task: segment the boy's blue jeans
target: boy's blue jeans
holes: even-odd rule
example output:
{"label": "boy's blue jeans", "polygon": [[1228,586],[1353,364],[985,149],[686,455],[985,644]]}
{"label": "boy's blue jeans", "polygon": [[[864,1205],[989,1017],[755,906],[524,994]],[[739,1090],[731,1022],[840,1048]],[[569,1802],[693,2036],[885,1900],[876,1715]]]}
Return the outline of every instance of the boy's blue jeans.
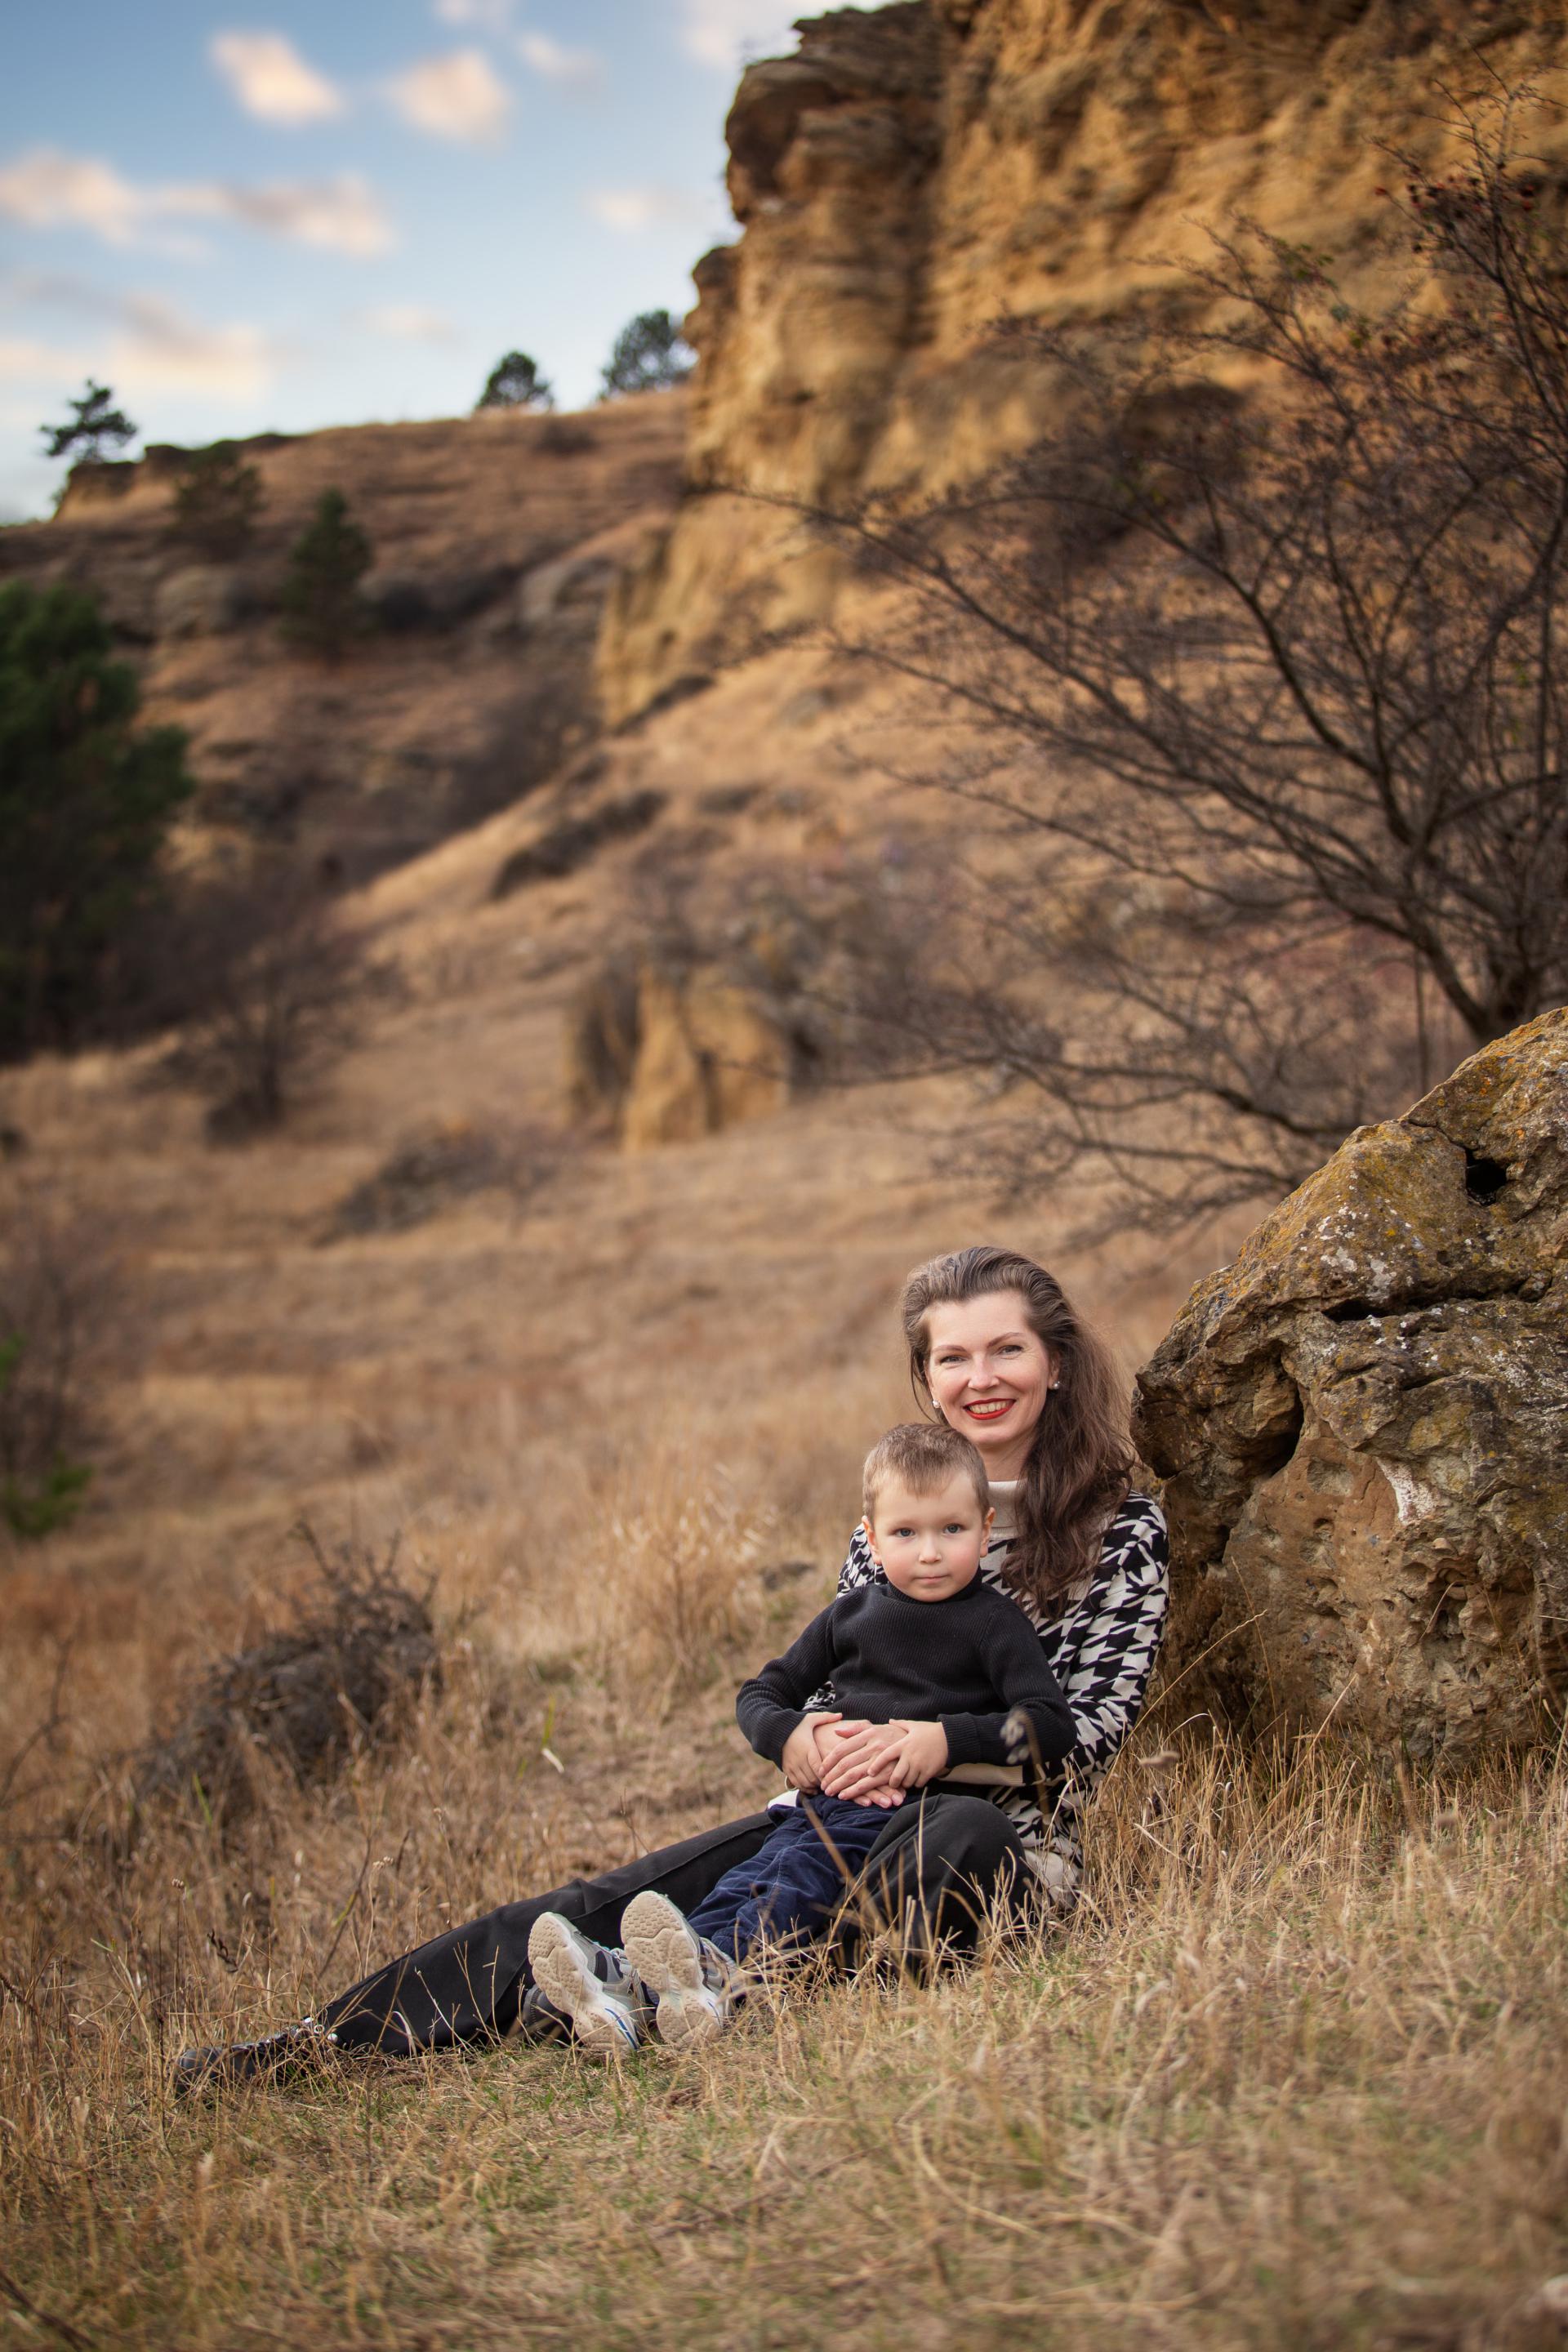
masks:
{"label": "boy's blue jeans", "polygon": [[756,1942],[783,1947],[808,1942],[822,1933],[858,1876],[874,1845],[895,1815],[884,1809],[815,1793],[802,1796],[795,1808],[777,1817],[777,1825],[753,1856],[727,1872],[688,1917],[691,1927],[740,1960]]}

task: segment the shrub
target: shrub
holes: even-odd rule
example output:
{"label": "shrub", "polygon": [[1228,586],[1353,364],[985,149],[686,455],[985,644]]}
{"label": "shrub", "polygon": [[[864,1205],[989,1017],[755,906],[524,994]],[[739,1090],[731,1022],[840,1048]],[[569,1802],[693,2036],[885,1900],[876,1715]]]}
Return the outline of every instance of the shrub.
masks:
{"label": "shrub", "polygon": [[373,561],[369,539],[350,515],[347,498],[336,488],[322,494],[311,522],[293,546],[280,596],[283,635],[290,643],[328,661],[339,660],[352,640],[365,625],[365,617],[358,584]]}
{"label": "shrub", "polygon": [[311,1554],[317,1576],[288,1624],[258,1643],[216,1662],[185,1696],[170,1728],[142,1753],[132,1780],[138,1801],[192,1796],[216,1823],[233,1824],[254,1810],[257,1794],[256,1758],[262,1753],[300,1784],[326,1779],[343,1765],[360,1740],[385,1747],[395,1737],[421,1687],[440,1679],[440,1661],[426,1591],[416,1593],[396,1575],[396,1540],[383,1562],[351,1545],[329,1555],[307,1525],[295,1531]]}
{"label": "shrub", "polygon": [[[58,1455],[26,1475],[7,1469],[0,1475],[0,1520],[19,1538],[38,1538],[57,1530],[74,1517],[91,1477],[89,1467]],[[27,1345],[21,1333],[0,1339],[0,1422],[5,1418],[11,1390],[18,1380]]]}
{"label": "shrub", "polygon": [[560,1160],[559,1140],[542,1130],[497,1131],[455,1121],[401,1147],[341,1200],[319,1238],[323,1245],[352,1236],[405,1232],[427,1222],[447,1207],[487,1191],[506,1192],[521,1208],[549,1183]]}
{"label": "shrub", "polygon": [[115,950],[157,894],[157,867],[169,824],[195,788],[184,764],[186,738],[179,728],[136,729],[141,690],[132,668],[110,658],[110,634],[93,598],[64,583],[39,590],[17,582],[0,590],[0,1058],[71,1041],[111,991]]}
{"label": "shrub", "polygon": [[596,436],[590,428],[568,417],[552,417],[547,419],[537,430],[533,446],[541,451],[555,456],[569,456],[584,454],[596,447]]}
{"label": "shrub", "polygon": [[30,1192],[6,1198],[0,1258],[0,1524],[20,1539],[40,1538],[69,1522],[81,1506],[92,1472],[79,1456],[90,1437],[93,1370],[114,1310],[117,1286],[114,1264],[99,1223],[50,1206]]}
{"label": "shrub", "polygon": [[250,542],[264,494],[258,467],[247,462],[234,442],[221,441],[191,454],[186,468],[176,483],[174,499],[174,530],[214,557],[234,556]]}

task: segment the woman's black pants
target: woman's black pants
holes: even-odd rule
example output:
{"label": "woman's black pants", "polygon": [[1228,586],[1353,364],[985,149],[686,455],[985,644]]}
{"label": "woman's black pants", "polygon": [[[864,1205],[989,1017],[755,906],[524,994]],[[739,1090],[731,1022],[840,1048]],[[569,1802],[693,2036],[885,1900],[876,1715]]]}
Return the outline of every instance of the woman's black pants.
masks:
{"label": "woman's black pants", "polygon": [[[453,1929],[387,1964],[318,2012],[317,2022],[334,2031],[341,2045],[402,2054],[495,2039],[515,2029],[530,1983],[526,1946],[533,1922],[543,1911],[560,1912],[595,1941],[617,1944],[622,1910],[633,1895],[647,1888],[662,1892],[684,1911],[694,1909],[727,1871],[753,1855],[777,1823],[765,1811],[704,1832],[594,1877],[518,1901]],[[849,1957],[868,1923],[901,1927],[922,1950],[971,1948],[985,1912],[995,1904],[1018,1911],[1026,1875],[1021,1845],[1010,1822],[995,1804],[939,1785],[892,1812],[845,1908],[839,1935]]]}

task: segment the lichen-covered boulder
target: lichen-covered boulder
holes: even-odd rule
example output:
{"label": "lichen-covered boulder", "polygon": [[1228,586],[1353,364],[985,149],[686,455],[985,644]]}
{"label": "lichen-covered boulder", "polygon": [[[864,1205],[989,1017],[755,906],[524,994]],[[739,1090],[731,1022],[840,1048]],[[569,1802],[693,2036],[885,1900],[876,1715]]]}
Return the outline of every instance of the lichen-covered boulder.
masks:
{"label": "lichen-covered boulder", "polygon": [[1479,1052],[1403,1118],[1358,1131],[1252,1234],[1233,1263],[1201,1283],[1139,1381],[1135,1424],[1144,1457],[1163,1478],[1173,1538],[1172,1664],[1198,1706],[1299,1729],[1330,1723],[1412,1759],[1448,1759],[1542,1737],[1568,1693],[1568,1012],[1553,1012]]}

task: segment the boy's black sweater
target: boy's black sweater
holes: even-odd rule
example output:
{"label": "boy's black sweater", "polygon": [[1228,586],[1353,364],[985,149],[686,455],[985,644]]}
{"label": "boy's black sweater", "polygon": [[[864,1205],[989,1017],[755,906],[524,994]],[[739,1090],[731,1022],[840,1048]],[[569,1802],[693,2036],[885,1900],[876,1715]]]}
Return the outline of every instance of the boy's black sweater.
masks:
{"label": "boy's black sweater", "polygon": [[[843,1594],[814,1619],[786,1652],[742,1686],[735,1707],[741,1728],[755,1750],[777,1764],[812,1693],[831,1683],[835,1706],[843,1716],[883,1723],[898,1718],[938,1721],[947,1736],[950,1764],[1029,1762],[1031,1747],[1042,1764],[1065,1757],[1077,1742],[1077,1728],[1033,1627],[1016,1603],[984,1582],[978,1572],[967,1587],[942,1601],[915,1600],[881,1581]],[[1003,1727],[1016,1710],[1029,1727],[1023,1741],[1010,1749]]]}

